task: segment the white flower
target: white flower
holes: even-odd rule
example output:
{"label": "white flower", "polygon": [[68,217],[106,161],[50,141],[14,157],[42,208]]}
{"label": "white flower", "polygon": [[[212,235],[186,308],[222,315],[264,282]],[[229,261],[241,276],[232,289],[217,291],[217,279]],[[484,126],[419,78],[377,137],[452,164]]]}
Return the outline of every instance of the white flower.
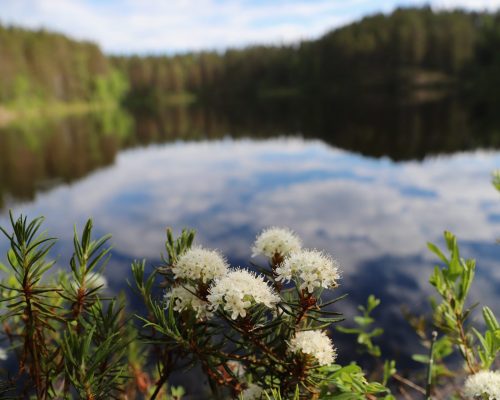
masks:
{"label": "white flower", "polygon": [[252,256],[263,255],[271,258],[278,254],[285,258],[289,253],[300,250],[301,246],[301,240],[294,232],[287,228],[272,227],[262,231],[257,237],[252,248]]}
{"label": "white flower", "polygon": [[0,347],[0,360],[7,360],[8,356],[7,351],[3,348]]}
{"label": "white flower", "polygon": [[301,250],[292,253],[276,268],[277,280],[282,281],[289,281],[294,278],[299,278],[301,282],[300,289],[307,289],[309,293],[313,293],[315,288],[329,288],[337,286],[337,280],[340,279],[339,266],[336,260],[325,254],[316,250]]}
{"label": "white flower", "polygon": [[240,378],[244,377],[245,373],[245,368],[241,362],[234,360],[230,360],[226,362],[226,364],[231,371],[235,376]]}
{"label": "white flower", "polygon": [[176,278],[199,280],[205,283],[222,276],[228,271],[228,265],[218,251],[205,249],[201,247],[193,247],[179,257],[177,263],[173,266],[172,270]]}
{"label": "white flower", "polygon": [[221,278],[216,279],[214,283],[210,288],[207,300],[213,305],[214,310],[220,305],[225,310],[231,313],[231,318],[235,320],[239,316],[244,317],[247,315],[247,311],[253,304],[262,304],[270,308],[281,299],[273,292],[269,285],[264,281],[263,277],[242,269],[238,269],[229,272],[228,274]]}
{"label": "white flower", "polygon": [[295,353],[300,352],[313,356],[317,360],[320,365],[327,365],[332,364],[335,360],[337,355],[336,350],[333,346],[332,342],[325,332],[321,331],[313,331],[301,331],[296,333],[295,337],[292,338],[289,344],[290,350]]}
{"label": "white flower", "polygon": [[242,393],[241,391],[240,398],[243,400],[256,400],[261,399],[263,393],[263,389],[259,386],[255,384],[250,383],[247,388]]}
{"label": "white flower", "polygon": [[197,317],[202,319],[210,317],[212,313],[209,308],[209,303],[203,300],[196,296],[196,289],[191,286],[187,285],[185,286],[178,286],[173,288],[169,291],[165,293],[165,299],[169,302],[174,298],[174,305],[173,307],[174,311],[181,312],[187,309],[191,309],[195,311]]}
{"label": "white flower", "polygon": [[[84,284],[86,288],[91,290],[99,287],[101,289],[105,289],[108,287],[108,283],[106,278],[102,274],[93,271],[86,274]],[[72,280],[71,285],[76,289],[80,288],[79,287],[79,283]]]}
{"label": "white flower", "polygon": [[471,398],[486,398],[489,400],[500,400],[500,371],[481,371],[468,377],[465,383],[464,392],[465,395]]}

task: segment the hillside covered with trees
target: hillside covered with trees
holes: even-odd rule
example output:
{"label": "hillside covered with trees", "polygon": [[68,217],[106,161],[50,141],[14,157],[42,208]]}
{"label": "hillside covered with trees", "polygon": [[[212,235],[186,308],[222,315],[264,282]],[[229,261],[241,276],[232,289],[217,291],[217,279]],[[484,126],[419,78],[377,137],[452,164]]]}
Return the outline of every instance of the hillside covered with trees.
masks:
{"label": "hillside covered with trees", "polygon": [[105,56],[95,44],[73,41],[59,34],[8,27],[0,28],[0,104],[10,104],[53,100],[66,101],[122,98],[127,90],[126,100],[129,105],[156,103],[169,96],[187,95],[215,103],[235,100],[296,95],[347,95],[364,91],[405,92],[424,87],[444,87],[456,90],[494,91],[500,81],[500,14],[477,13],[462,11],[436,11],[427,7],[398,9],[389,15],[377,14],[332,31],[317,39],[284,46],[256,46],[239,49],[229,49],[224,52],[202,52],[168,56]]}
{"label": "hillside covered with trees", "polygon": [[113,57],[112,62],[130,78],[131,94],[160,96],[166,93],[190,92],[211,100],[245,97],[279,96],[299,93],[344,94],[352,93],[355,89],[399,92],[413,89],[417,87],[444,86],[465,89],[473,85],[492,87],[492,83],[498,80],[500,69],[500,15],[459,11],[434,11],[430,8],[406,8],[395,10],[391,15],[377,14],[332,31],[313,41],[304,41],[290,46],[257,46],[240,49],[230,49],[222,54],[203,52],[171,57]]}
{"label": "hillside covered with trees", "polygon": [[17,108],[24,107],[30,107],[49,102],[102,101],[119,98],[123,95],[127,87],[126,79],[118,71],[114,70],[109,58],[104,54],[96,44],[71,40],[63,35],[49,32],[44,30],[32,31],[15,27],[0,27],[0,105],[5,105]]}

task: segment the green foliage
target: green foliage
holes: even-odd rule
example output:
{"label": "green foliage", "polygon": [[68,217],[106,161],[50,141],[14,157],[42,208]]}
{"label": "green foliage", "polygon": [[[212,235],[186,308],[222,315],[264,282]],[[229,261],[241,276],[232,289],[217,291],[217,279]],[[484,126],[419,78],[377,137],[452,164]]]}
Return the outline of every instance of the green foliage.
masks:
{"label": "green foliage", "polygon": [[55,366],[51,360],[52,354],[48,341],[50,337],[49,331],[54,331],[56,322],[60,319],[51,302],[59,289],[52,285],[42,285],[41,280],[43,274],[53,267],[54,262],[46,261],[46,257],[56,240],[48,238],[38,232],[44,219],[38,218],[28,223],[26,216],[15,220],[12,214],[9,215],[14,233],[10,234],[2,228],[1,229],[10,242],[11,249],[8,253],[8,260],[13,279],[11,284],[1,286],[7,290],[7,295],[0,300],[8,310],[0,318],[5,323],[9,318],[21,324],[23,334],[20,340],[23,349],[22,356],[22,363],[29,365],[28,373],[35,386],[37,396],[41,398],[46,397],[50,389],[51,381],[47,377],[53,373]]}
{"label": "green foliage", "polygon": [[[318,398],[326,400],[363,400],[369,398],[381,398],[387,400],[393,400],[396,398],[391,395],[385,385],[377,382],[369,382],[366,378],[364,373],[360,367],[354,363],[344,367],[334,364],[321,368],[321,372],[324,376],[325,382],[320,393]],[[271,400],[280,400],[284,399],[297,400],[300,398],[300,392],[297,388],[293,394],[288,397],[283,397],[279,389],[272,389],[265,392],[266,399]]]}
{"label": "green foliage", "polygon": [[[127,365],[124,361],[125,352],[128,344],[122,337],[121,327],[113,325],[106,327],[105,324],[111,322],[106,318],[113,317],[113,304],[110,304],[106,314],[102,314],[102,309],[97,311],[103,319],[94,319],[98,324],[93,326],[86,322],[81,325],[82,329],[72,329],[72,325],[68,326],[60,343],[64,360],[64,372],[65,380],[71,383],[81,398],[117,398],[121,388],[127,379]],[[100,328],[104,332],[97,332]]]}
{"label": "green foliage", "polygon": [[383,328],[375,328],[371,329],[372,324],[375,322],[374,318],[370,316],[371,312],[380,304],[380,300],[371,294],[368,298],[366,307],[361,305],[357,307],[362,313],[362,315],[354,317],[354,321],[357,326],[356,328],[348,328],[341,326],[336,327],[337,330],[344,333],[357,335],[357,343],[361,345],[369,354],[376,357],[380,357],[381,353],[379,346],[373,344],[372,339],[383,334]]}
{"label": "green foliage", "polygon": [[481,369],[489,369],[495,360],[497,354],[500,350],[500,326],[493,313],[489,307],[483,307],[482,313],[486,326],[486,330],[483,336],[478,330],[473,327],[472,329],[476,337],[478,338],[480,345],[477,350],[480,361]]}
{"label": "green foliage", "polygon": [[[71,40],[62,35],[48,32],[43,30],[34,31],[13,27],[0,26],[0,103],[9,104],[18,109],[24,107],[28,108],[38,106],[48,101],[64,101],[91,100],[93,96],[102,94],[103,85],[101,81],[104,77],[110,81],[117,82],[110,69],[108,60],[95,44]],[[117,89],[117,84],[106,87]],[[120,100],[113,97],[114,101]]]}
{"label": "green foliage", "polygon": [[393,360],[387,360],[384,362],[383,375],[382,384],[385,386],[388,382],[391,377],[395,375],[397,371],[396,368],[396,362]]}
{"label": "green foliage", "polygon": [[[266,399],[269,400],[283,400],[286,398],[282,397],[281,393],[279,389],[271,389],[270,391],[266,391],[264,394]],[[300,394],[297,389],[293,394],[293,397],[287,397],[291,400],[299,400],[300,398]],[[240,399],[242,399],[242,397],[240,394]]]}
{"label": "green foliage", "polygon": [[[486,328],[483,334],[469,322],[473,309],[477,305],[469,306],[467,297],[474,278],[476,265],[475,260],[463,259],[460,255],[458,244],[455,236],[449,232],[445,232],[444,237],[449,256],[445,255],[435,244],[428,243],[429,248],[445,266],[436,266],[429,280],[441,298],[441,302],[431,299],[431,304],[433,308],[432,323],[442,334],[437,340],[438,332],[433,332],[432,340],[428,340],[426,334],[426,318],[422,316],[416,318],[406,311],[406,317],[421,339],[423,345],[429,349],[428,354],[417,354],[412,357],[416,361],[428,365],[428,371],[426,391],[426,398],[431,398],[432,387],[437,385],[446,378],[464,375],[464,371],[451,371],[444,360],[454,352],[454,348],[458,348],[460,354],[465,362],[464,369],[466,374],[474,374],[482,370],[489,370],[494,364],[500,349],[499,337],[500,333],[498,321],[489,307],[484,306],[482,312]],[[496,173],[492,183],[496,185]]]}
{"label": "green foliage", "polygon": [[432,386],[438,384],[440,379],[456,375],[446,365],[444,359],[453,353],[454,347],[458,348],[460,354],[465,362],[465,370],[467,374],[474,374],[481,370],[488,370],[493,365],[500,350],[500,327],[494,315],[489,307],[483,307],[483,316],[486,326],[484,334],[471,324],[469,320],[475,305],[469,306],[467,297],[474,278],[476,265],[475,260],[463,259],[460,255],[458,244],[455,236],[449,232],[445,232],[444,236],[449,256],[445,255],[436,245],[429,243],[428,247],[440,260],[445,266],[436,266],[429,280],[441,297],[441,301],[432,300],[433,314],[432,318],[434,326],[440,331],[442,336],[436,341],[437,332],[433,332],[433,338],[431,342],[425,339],[424,328],[424,319],[410,318],[425,346],[430,348],[428,355],[418,354],[413,356],[414,360],[428,365],[428,372],[426,397],[430,399]]}
{"label": "green foliage", "polygon": [[495,188],[499,191],[500,191],[500,170],[495,170],[493,174],[492,182]]}
{"label": "green foliage", "polygon": [[325,380],[331,384],[335,385],[336,390],[332,391],[327,387],[324,387],[320,396],[321,399],[336,400],[353,399],[360,400],[369,398],[369,396],[382,395],[382,399],[391,400],[395,399],[384,385],[378,382],[369,382],[361,368],[354,363],[347,366],[342,367],[338,365],[334,365],[322,367],[322,371],[325,376]]}
{"label": "green foliage", "polygon": [[472,349],[472,338],[468,328],[466,322],[471,313],[473,307],[467,307],[466,300],[472,283],[474,278],[476,265],[475,260],[469,259],[465,260],[460,257],[459,250],[455,236],[449,232],[444,233],[445,241],[451,257],[447,258],[438,247],[430,243],[428,245],[429,249],[445,264],[444,268],[436,266],[430,278],[429,282],[436,290],[441,297],[442,301],[434,306],[434,323],[437,328],[446,334],[450,341],[454,344],[458,345],[460,352],[464,358],[471,373],[475,371],[477,367],[475,364],[474,355]]}
{"label": "green foliage", "polygon": [[166,233],[167,239],[165,243],[165,248],[167,252],[167,257],[162,256],[163,261],[168,265],[174,265],[177,261],[178,257],[186,252],[191,247],[194,240],[195,234],[195,230],[182,230],[181,234],[178,238],[174,240],[173,235],[171,228],[167,228]]}
{"label": "green foliage", "polygon": [[25,396],[35,395],[37,399],[60,398],[70,398],[72,393],[78,393],[78,397],[88,399],[118,398],[128,377],[128,362],[125,354],[130,342],[134,340],[134,332],[127,328],[127,322],[124,316],[124,307],[102,297],[103,279],[96,271],[102,272],[109,250],[106,246],[109,236],[92,240],[92,221],[87,221],[80,238],[75,229],[74,240],[74,253],[71,259],[68,273],[61,272],[56,274],[50,272],[56,262],[48,260],[50,250],[56,241],[40,232],[43,219],[38,218],[30,222],[26,217],[20,216],[17,220],[10,213],[10,219],[13,232],[0,228],[11,243],[7,257],[9,265],[2,268],[6,273],[0,284],[2,309],[0,315],[12,351],[17,357],[20,369],[12,379],[12,385],[5,387],[13,394],[18,391]]}
{"label": "green foliage", "polygon": [[113,69],[106,75],[102,76],[98,76],[94,79],[93,86],[93,90],[91,96],[91,102],[109,103],[118,102],[125,97],[125,95],[129,89],[129,84],[127,79],[122,72],[115,69]]}

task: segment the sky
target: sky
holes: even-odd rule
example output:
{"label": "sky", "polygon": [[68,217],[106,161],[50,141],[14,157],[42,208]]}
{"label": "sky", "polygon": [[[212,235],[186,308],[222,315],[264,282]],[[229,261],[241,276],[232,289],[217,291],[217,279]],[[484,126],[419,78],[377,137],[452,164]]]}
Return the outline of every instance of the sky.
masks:
{"label": "sky", "polygon": [[334,28],[376,12],[389,12],[399,6],[422,5],[429,4],[434,8],[451,8],[458,7],[476,10],[495,10],[500,8],[500,0],[305,0],[88,0],[0,0],[0,23],[13,24],[31,28],[43,28],[64,33],[74,38],[96,41],[105,52],[114,54],[147,53],[177,53],[200,50],[223,50],[229,47],[241,47],[254,44],[276,44],[291,43],[306,39],[314,39]]}

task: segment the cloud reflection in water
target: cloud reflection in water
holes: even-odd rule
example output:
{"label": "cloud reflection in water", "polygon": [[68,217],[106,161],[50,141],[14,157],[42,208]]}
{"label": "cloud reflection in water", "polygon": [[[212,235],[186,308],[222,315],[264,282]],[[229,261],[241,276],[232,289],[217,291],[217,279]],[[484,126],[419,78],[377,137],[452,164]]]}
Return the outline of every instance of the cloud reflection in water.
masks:
{"label": "cloud reflection in water", "polygon": [[[111,263],[107,273],[111,286],[116,289],[123,286],[129,270],[129,261],[136,258],[158,259],[163,247],[165,226],[171,226],[178,231],[185,226],[198,230],[198,243],[221,249],[233,264],[243,264],[250,259],[252,239],[262,228],[272,225],[290,226],[302,237],[306,246],[325,249],[339,259],[343,268],[343,289],[352,293],[343,306],[349,317],[355,306],[373,292],[383,300],[379,317],[384,326],[392,326],[390,336],[400,347],[416,340],[407,336],[408,329],[401,324],[400,307],[404,302],[415,308],[425,307],[430,290],[427,280],[435,259],[426,250],[426,241],[436,241],[442,245],[441,235],[444,228],[453,231],[462,243],[464,256],[478,258],[479,275],[472,296],[491,305],[499,304],[500,271],[495,263],[500,257],[500,247],[493,243],[500,235],[500,198],[490,184],[490,173],[500,162],[500,152],[477,151],[427,159],[423,162],[394,163],[386,159],[372,159],[330,147],[319,141],[305,141],[299,138],[280,138],[262,141],[245,140],[186,143],[182,142],[127,151],[120,154],[114,167],[94,173],[78,183],[39,194],[34,202],[15,206],[15,213],[23,212],[31,216],[46,215],[49,233],[62,238],[58,246],[62,263],[70,257],[72,223],[82,226],[87,217],[93,216],[98,233],[112,233],[117,260]],[[0,249],[4,255],[6,243],[2,240]],[[5,211],[0,223],[6,226]]]}

